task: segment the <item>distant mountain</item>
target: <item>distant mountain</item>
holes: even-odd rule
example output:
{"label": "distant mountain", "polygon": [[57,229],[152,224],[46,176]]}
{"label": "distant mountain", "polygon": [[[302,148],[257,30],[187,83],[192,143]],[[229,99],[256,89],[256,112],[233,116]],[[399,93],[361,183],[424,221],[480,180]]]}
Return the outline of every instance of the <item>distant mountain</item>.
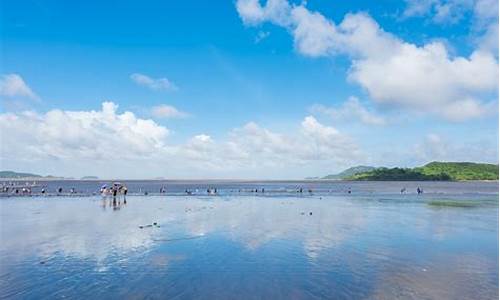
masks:
{"label": "distant mountain", "polygon": [[23,173],[11,171],[0,171],[0,178],[40,178],[43,176],[39,175],[30,173]]}
{"label": "distant mountain", "polygon": [[80,178],[82,179],[80,180],[95,180],[100,179],[96,176],[85,176]]}
{"label": "distant mountain", "polygon": [[69,179],[71,178],[67,178],[49,175],[45,176],[40,175],[36,174],[19,172],[11,171],[0,171],[0,178],[5,179],[38,179],[43,180],[41,179],[48,180],[54,180]]}
{"label": "distant mountain", "polygon": [[464,162],[431,162],[421,167],[411,168],[379,168],[372,170],[355,174],[344,179],[351,180],[382,181],[449,181],[472,180],[499,180],[499,166],[492,164]]}
{"label": "distant mountain", "polygon": [[328,175],[320,179],[334,179],[339,180],[348,178],[358,173],[367,172],[376,169],[375,167],[369,166],[356,166],[347,169],[337,174],[332,175]]}

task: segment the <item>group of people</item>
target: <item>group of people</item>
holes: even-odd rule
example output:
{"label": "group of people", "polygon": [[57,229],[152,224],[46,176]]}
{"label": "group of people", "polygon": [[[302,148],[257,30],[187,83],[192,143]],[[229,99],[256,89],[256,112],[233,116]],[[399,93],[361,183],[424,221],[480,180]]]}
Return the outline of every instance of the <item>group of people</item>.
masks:
{"label": "group of people", "polygon": [[2,182],[1,185],[1,192],[7,194],[9,193],[14,194],[31,194],[32,192],[32,188],[36,187],[38,186],[36,182],[31,183],[29,182],[20,183],[18,182]]}
{"label": "group of people", "polygon": [[13,194],[31,194],[32,190],[30,187],[23,187],[21,188],[17,187],[13,187],[5,186],[2,188],[2,192],[5,193],[9,193],[9,191]]}
{"label": "group of people", "polygon": [[111,196],[115,197],[120,194],[122,194],[125,196],[127,195],[128,191],[127,187],[126,186],[119,183],[115,183],[109,187],[107,185],[103,185],[100,190],[100,194],[105,197],[107,196]]}
{"label": "group of people", "polygon": [[[423,194],[424,192],[423,188],[419,187],[417,187],[417,194]],[[400,191],[401,194],[405,194],[407,191],[406,187],[403,187]]]}
{"label": "group of people", "polygon": [[102,196],[103,207],[105,210],[106,206],[106,200],[107,198],[112,196],[112,199],[109,200],[109,204],[110,208],[112,206],[114,210],[118,210],[122,206],[122,202],[119,196],[117,202],[117,196],[122,195],[123,195],[123,206],[127,204],[126,196],[128,192],[128,190],[126,186],[116,182],[112,185],[108,187],[106,184],[102,186],[100,190],[100,193]]}

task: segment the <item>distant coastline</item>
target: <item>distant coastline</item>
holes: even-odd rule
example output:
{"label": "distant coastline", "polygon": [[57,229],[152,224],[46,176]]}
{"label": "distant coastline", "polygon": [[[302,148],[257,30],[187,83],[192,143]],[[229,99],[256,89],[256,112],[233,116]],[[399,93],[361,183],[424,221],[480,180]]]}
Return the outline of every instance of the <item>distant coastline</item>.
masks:
{"label": "distant coastline", "polygon": [[[403,168],[397,167],[393,168],[366,166],[358,166],[349,168],[337,174],[333,174],[322,177],[308,177],[304,179],[291,180],[281,179],[208,179],[176,179],[158,178],[130,179],[128,180],[176,181],[242,181],[246,182],[267,181],[273,182],[286,181],[326,181],[330,180],[335,181],[499,181],[499,166],[495,164],[464,162],[432,162],[420,167],[410,168]],[[0,180],[5,181],[14,181],[18,180],[29,181],[52,181],[67,180],[98,181],[121,180],[127,180],[126,178],[100,178],[97,176],[84,176],[80,178],[54,176],[50,175],[44,176],[36,174],[11,171],[0,171]]]}
{"label": "distant coastline", "polygon": [[499,181],[499,166],[495,164],[478,163],[468,162],[432,162],[420,167],[410,168],[388,168],[382,167],[360,166],[350,168],[338,174],[329,175],[314,180],[336,180],[359,181]]}
{"label": "distant coastline", "polygon": [[32,181],[42,181],[65,180],[101,180],[96,176],[86,176],[79,178],[55,176],[51,175],[44,176],[37,174],[21,172],[11,171],[0,171],[0,180],[11,180],[13,181],[17,180]]}

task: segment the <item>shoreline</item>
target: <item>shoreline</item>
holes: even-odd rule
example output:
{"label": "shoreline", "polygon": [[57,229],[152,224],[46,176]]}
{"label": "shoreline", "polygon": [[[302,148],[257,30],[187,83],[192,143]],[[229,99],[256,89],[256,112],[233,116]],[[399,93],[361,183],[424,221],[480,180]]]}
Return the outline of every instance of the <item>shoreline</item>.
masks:
{"label": "shoreline", "polygon": [[173,182],[237,182],[241,183],[252,182],[499,182],[499,179],[493,180],[484,179],[472,180],[359,180],[337,179],[127,179],[121,178],[99,179],[85,179],[63,178],[49,178],[27,177],[25,178],[0,178],[0,182],[4,182],[21,181],[25,182],[30,181],[49,182],[56,181],[70,181],[93,182],[125,181],[132,182],[142,181]]}

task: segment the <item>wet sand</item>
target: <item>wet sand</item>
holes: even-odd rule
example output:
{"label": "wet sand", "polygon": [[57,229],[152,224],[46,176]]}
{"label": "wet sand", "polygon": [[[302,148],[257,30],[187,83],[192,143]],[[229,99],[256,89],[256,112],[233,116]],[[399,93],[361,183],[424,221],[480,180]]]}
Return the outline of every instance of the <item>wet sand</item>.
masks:
{"label": "wet sand", "polygon": [[198,196],[132,196],[114,206],[111,199],[104,200],[100,197],[41,197],[7,198],[0,200],[1,239],[0,254],[0,299],[52,298],[99,298],[260,299],[264,298],[283,299],[395,299],[490,299],[498,297],[498,195],[472,193],[465,196],[445,195],[449,201],[476,201],[479,205],[472,207],[434,206],[428,203],[444,196],[439,194],[417,195],[326,195],[265,197],[224,195],[216,197]]}

